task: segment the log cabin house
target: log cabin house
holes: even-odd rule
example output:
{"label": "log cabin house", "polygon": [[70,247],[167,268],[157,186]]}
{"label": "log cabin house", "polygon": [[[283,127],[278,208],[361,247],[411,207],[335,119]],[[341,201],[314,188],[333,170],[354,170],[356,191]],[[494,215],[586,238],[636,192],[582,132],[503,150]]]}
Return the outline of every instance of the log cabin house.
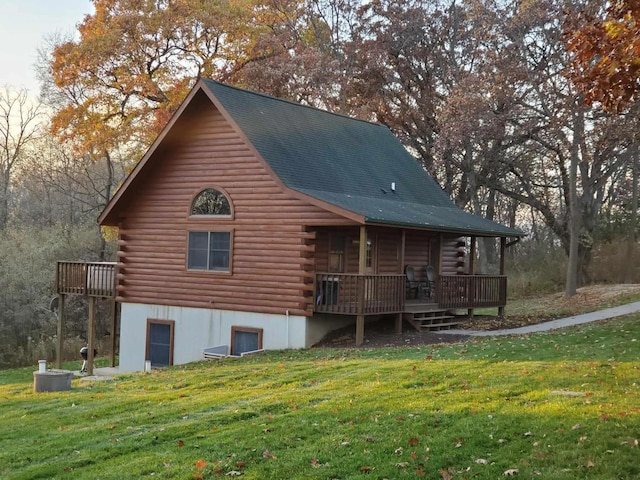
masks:
{"label": "log cabin house", "polygon": [[[99,224],[118,227],[119,236],[112,295],[121,306],[120,371],[142,370],[147,359],[155,365],[179,364],[202,359],[204,350],[235,354],[262,349],[302,348],[311,346],[333,329],[355,322],[357,345],[363,342],[365,320],[390,316],[401,332],[403,319],[416,328],[441,328],[453,325],[449,310],[505,306],[504,253],[507,239],[520,237],[522,233],[459,209],[386,127],[207,80],[200,80],[99,217]],[[475,275],[473,259],[477,237],[500,238],[500,275]],[[72,264],[58,263],[58,293],[72,293]],[[84,266],[75,285],[83,282],[91,296],[91,268]],[[435,277],[426,278],[427,266]],[[101,290],[94,295],[109,296]]]}

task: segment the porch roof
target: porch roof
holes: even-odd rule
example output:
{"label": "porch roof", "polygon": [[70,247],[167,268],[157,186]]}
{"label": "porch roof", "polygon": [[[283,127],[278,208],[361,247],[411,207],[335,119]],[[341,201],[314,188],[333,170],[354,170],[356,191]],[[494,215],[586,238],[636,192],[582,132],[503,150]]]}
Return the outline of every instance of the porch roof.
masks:
{"label": "porch roof", "polygon": [[204,80],[204,84],[237,124],[271,169],[288,188],[364,217],[365,222],[405,226],[488,236],[523,236],[521,232],[461,210],[385,126],[294,103],[266,95],[236,88],[210,80]]}
{"label": "porch roof", "polygon": [[465,211],[455,206],[439,206],[409,202],[401,202],[391,199],[382,199],[344,194],[337,194],[330,192],[305,190],[301,192],[335,205],[340,205],[347,209],[364,215],[366,223],[402,226],[417,228],[425,228],[437,231],[483,236],[503,236],[507,237],[522,236],[521,232]]}

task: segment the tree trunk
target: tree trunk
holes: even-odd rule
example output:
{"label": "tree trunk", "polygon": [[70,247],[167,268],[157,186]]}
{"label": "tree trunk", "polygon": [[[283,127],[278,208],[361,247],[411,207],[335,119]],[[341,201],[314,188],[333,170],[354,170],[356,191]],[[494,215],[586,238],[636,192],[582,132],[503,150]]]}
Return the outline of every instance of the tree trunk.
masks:
{"label": "tree trunk", "polygon": [[9,185],[10,183],[9,172],[5,172],[5,173],[0,181],[0,232],[4,231],[6,227],[8,220],[9,198]]}
{"label": "tree trunk", "polygon": [[584,126],[584,120],[581,97],[578,97],[574,103],[573,120],[573,137],[571,147],[569,178],[570,201],[569,204],[569,253],[566,282],[565,295],[570,297],[576,294],[578,285],[578,272],[580,221],[580,210],[577,192],[577,174],[579,159],[579,152]]}
{"label": "tree trunk", "polygon": [[636,244],[637,216],[638,202],[638,147],[634,134],[634,139],[630,149],[632,172],[632,202],[630,216],[630,223],[628,232],[627,249],[627,259],[624,279],[625,283],[634,283],[634,274],[636,270],[635,260]]}

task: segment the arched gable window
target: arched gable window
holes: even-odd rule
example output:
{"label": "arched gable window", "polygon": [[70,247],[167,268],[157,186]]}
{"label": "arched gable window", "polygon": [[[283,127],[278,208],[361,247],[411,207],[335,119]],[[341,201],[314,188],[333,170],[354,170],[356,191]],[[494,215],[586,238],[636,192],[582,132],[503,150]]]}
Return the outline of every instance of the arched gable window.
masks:
{"label": "arched gable window", "polygon": [[213,188],[208,188],[198,194],[193,201],[191,206],[190,215],[220,215],[227,216],[231,215],[231,207],[228,198],[221,192]]}

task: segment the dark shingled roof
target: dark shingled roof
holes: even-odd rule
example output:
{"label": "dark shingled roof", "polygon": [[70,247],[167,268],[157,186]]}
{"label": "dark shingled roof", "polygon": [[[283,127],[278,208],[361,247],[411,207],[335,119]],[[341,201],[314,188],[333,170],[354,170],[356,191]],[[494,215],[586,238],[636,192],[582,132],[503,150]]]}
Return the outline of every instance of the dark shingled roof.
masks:
{"label": "dark shingled roof", "polygon": [[[520,232],[459,209],[442,189],[407,151],[387,127],[225,85],[211,80],[203,82],[242,130],[252,144],[284,184],[289,188],[365,217],[367,223],[398,225],[459,233],[494,236],[522,236]],[[395,182],[395,192],[390,186]]]}

